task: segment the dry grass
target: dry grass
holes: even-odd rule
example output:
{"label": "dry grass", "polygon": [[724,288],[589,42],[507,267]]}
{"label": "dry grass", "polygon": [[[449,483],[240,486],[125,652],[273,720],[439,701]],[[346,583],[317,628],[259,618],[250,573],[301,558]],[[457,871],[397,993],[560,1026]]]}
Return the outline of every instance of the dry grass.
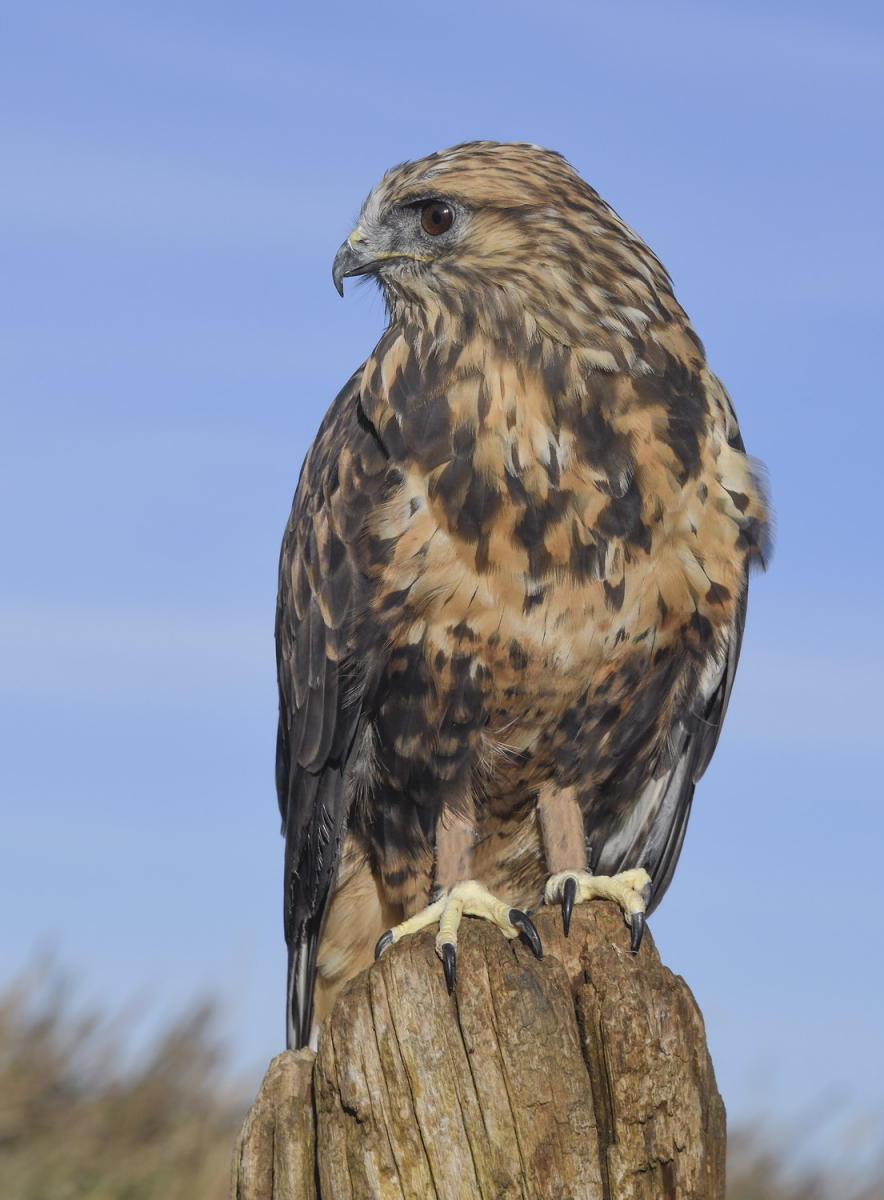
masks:
{"label": "dry grass", "polygon": [[98,1013],[72,1013],[64,981],[45,972],[32,972],[0,996],[0,1196],[12,1200],[220,1200],[227,1195],[231,1148],[244,1106],[233,1099],[222,1072],[223,1057],[214,1035],[212,1006],[198,1005],[175,1021],[154,1042],[136,1065],[120,1070],[126,1058],[122,1018]]}
{"label": "dry grass", "polygon": [[[728,1131],[728,1181],[727,1200],[884,1200],[884,1161],[862,1167],[843,1162],[831,1167],[801,1168],[784,1163],[782,1150],[771,1131],[766,1132],[759,1126]],[[857,1161],[869,1162],[868,1144],[858,1146]],[[789,1144],[789,1140],[781,1135],[780,1141]]]}
{"label": "dry grass", "polygon": [[[5,1200],[223,1200],[227,1195],[231,1150],[247,1101],[231,1084],[226,1056],[216,1034],[213,1005],[196,1005],[162,1032],[133,1066],[120,1067],[131,1060],[126,1034],[131,1023],[120,1014],[74,1011],[65,981],[49,970],[32,971],[0,995],[0,1195]],[[862,1181],[786,1171],[772,1141],[758,1129],[731,1132],[729,1200],[883,1200],[884,1170]]]}

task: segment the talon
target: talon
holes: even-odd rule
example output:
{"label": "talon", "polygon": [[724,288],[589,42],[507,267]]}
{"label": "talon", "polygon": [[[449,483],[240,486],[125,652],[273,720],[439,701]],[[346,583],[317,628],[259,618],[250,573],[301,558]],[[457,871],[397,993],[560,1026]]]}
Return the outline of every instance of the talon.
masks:
{"label": "talon", "polygon": [[585,870],[565,871],[550,876],[545,884],[544,897],[547,904],[561,903],[563,927],[567,937],[573,905],[598,898],[614,901],[619,907],[631,931],[631,951],[638,952],[643,937],[646,921],[646,911],[653,893],[653,885],[645,868],[632,868],[612,876],[594,875]]}
{"label": "talon", "polygon": [[566,937],[569,935],[569,931],[574,901],[577,893],[577,882],[573,877],[569,877],[565,881],[563,888],[561,905],[563,930]]}
{"label": "talon", "polygon": [[376,944],[374,952],[374,958],[376,962],[382,953],[389,945],[393,943],[394,938],[392,929],[388,929],[381,935]]}
{"label": "talon", "polygon": [[509,939],[514,939],[521,933],[537,958],[542,956],[541,941],[533,924],[522,910],[511,909],[476,880],[462,880],[445,890],[441,896],[425,908],[384,932],[376,944],[375,955],[376,960],[389,945],[437,923],[438,931],[435,941],[436,952],[442,961],[449,994],[454,990],[456,979],[456,953],[457,933],[464,916],[479,917],[491,922]]}
{"label": "talon", "polygon": [[443,943],[441,950],[442,961],[448,994],[451,995],[454,989],[456,981],[456,947],[450,943]]}
{"label": "talon", "polygon": [[509,911],[508,916],[510,923],[522,932],[537,960],[542,958],[542,944],[536,928],[525,912],[514,908]]}

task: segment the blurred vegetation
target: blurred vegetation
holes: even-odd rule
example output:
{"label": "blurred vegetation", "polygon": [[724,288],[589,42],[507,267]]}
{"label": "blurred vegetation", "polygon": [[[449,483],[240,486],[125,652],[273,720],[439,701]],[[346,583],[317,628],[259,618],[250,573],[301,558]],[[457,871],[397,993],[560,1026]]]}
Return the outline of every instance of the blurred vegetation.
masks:
{"label": "blurred vegetation", "polygon": [[[49,967],[33,968],[0,994],[0,1196],[5,1200],[223,1200],[228,1194],[229,1168],[235,1136],[251,1097],[233,1083],[214,1004],[200,1003],[176,1018],[134,1059],[130,1046],[133,1013],[76,1010],[67,981]],[[786,1170],[770,1134],[758,1128],[731,1131],[728,1200],[884,1200],[884,1169],[861,1181]]]}
{"label": "blurred vegetation", "polygon": [[0,1197],[9,1200],[220,1200],[227,1196],[232,1145],[246,1107],[243,1095],[236,1096],[226,1078],[224,1054],[215,1032],[216,1016],[212,1004],[200,1004],[176,1018],[132,1063],[126,1037],[135,1013],[74,1012],[66,981],[50,968],[32,969],[0,995]]}
{"label": "blurred vegetation", "polygon": [[[851,1155],[847,1147],[839,1155],[838,1163],[825,1168],[820,1166],[802,1169],[784,1164],[783,1145],[794,1147],[800,1143],[779,1131],[779,1147],[773,1131],[758,1126],[728,1130],[728,1179],[727,1200],[884,1200],[884,1160],[879,1156],[877,1164],[869,1163],[869,1139],[863,1138],[858,1142],[855,1155]],[[884,1145],[884,1134],[879,1129],[875,1148]]]}

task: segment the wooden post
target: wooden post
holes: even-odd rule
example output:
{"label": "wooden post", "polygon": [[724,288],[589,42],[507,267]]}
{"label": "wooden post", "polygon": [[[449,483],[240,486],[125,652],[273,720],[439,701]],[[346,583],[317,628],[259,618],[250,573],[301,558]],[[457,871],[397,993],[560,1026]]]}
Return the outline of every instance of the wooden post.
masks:
{"label": "wooden post", "polygon": [[235,1155],[232,1194],[235,1200],[598,1200],[723,1200],[724,1189],[725,1114],[706,1047],[702,1018],[686,983],[663,966],[648,932],[638,955],[630,955],[628,931],[614,905],[596,901],[575,909],[569,939],[563,938],[558,911],[542,910],[535,920],[545,948],[542,961],[483,922],[465,919],[459,936],[456,995],[448,997],[430,931],[404,941],[346,987],[323,1030],[318,1052],[286,1052],[273,1060],[240,1136]]}

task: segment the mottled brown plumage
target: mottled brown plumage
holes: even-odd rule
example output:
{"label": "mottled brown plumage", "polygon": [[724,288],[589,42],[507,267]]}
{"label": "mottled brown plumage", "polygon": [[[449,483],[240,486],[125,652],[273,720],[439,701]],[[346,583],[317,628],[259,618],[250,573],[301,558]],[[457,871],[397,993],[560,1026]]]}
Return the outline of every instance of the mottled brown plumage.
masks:
{"label": "mottled brown plumage", "polygon": [[377,934],[425,904],[438,879],[437,830],[456,819],[474,833],[469,872],[512,906],[536,907],[554,862],[537,797],[578,806],[594,872],[646,867],[659,901],[677,861],[696,781],[714,751],[739,652],[749,566],[763,554],[764,502],[729,402],[656,257],[558,154],[524,144],[471,143],[393,169],[371,194],[335,265],[337,275],[372,273],[383,289],[391,320],[378,344],[332,404],[305,462],[282,548],[277,628],[280,698],[278,786],[286,836],[286,935],[291,950],[290,1039],[299,1043],[309,1036],[314,985],[320,1019],[341,983],[369,962]]}

